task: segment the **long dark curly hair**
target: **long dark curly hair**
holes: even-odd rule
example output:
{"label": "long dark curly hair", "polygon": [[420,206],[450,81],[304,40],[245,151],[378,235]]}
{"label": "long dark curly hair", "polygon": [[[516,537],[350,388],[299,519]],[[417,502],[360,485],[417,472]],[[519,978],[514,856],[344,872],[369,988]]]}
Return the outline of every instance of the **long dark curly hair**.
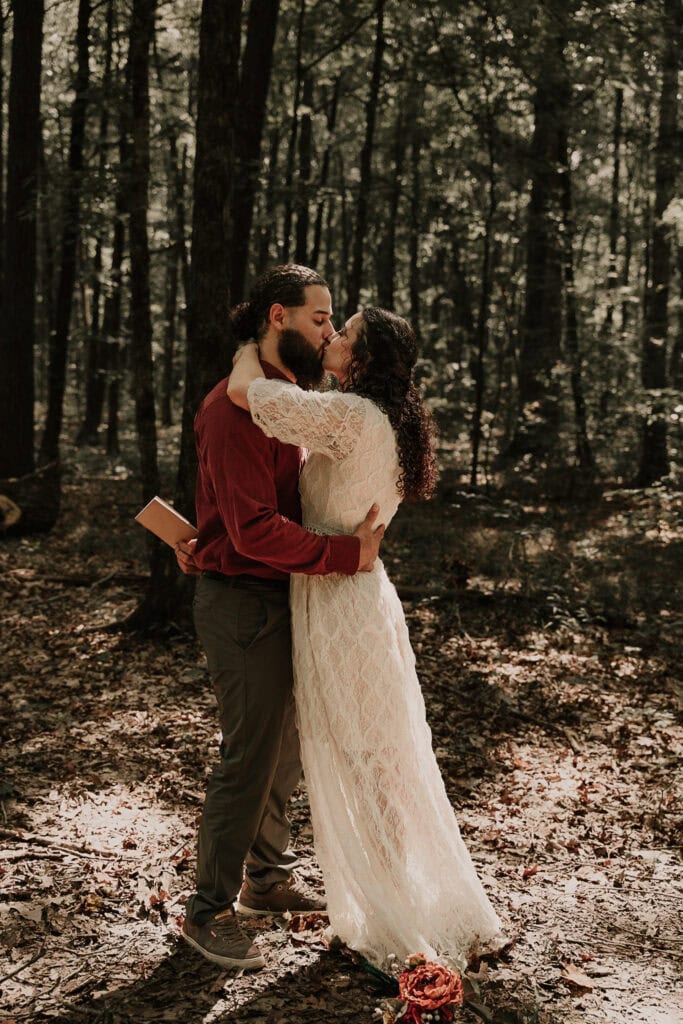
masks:
{"label": "long dark curly hair", "polygon": [[400,470],[398,491],[405,500],[412,501],[428,498],[433,494],[437,477],[434,424],[431,415],[425,407],[413,380],[413,370],[417,357],[417,341],[411,325],[398,315],[380,308],[368,307],[362,311],[363,322],[351,353],[351,358],[343,388],[370,399],[387,415],[396,435]]}

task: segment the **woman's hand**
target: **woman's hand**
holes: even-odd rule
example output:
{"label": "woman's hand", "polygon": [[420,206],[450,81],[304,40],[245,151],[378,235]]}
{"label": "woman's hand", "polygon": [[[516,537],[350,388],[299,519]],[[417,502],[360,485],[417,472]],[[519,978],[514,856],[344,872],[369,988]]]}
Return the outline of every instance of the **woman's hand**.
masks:
{"label": "woman's hand", "polygon": [[253,380],[264,377],[264,373],[259,358],[259,348],[255,342],[249,342],[236,352],[233,362],[233,368],[228,381],[227,394],[229,399],[236,405],[247,411],[249,407],[247,397],[248,387]]}
{"label": "woman's hand", "polygon": [[258,359],[259,351],[257,342],[249,342],[238,348],[233,357],[232,362],[233,367],[237,365],[238,361],[246,354],[255,355]]}

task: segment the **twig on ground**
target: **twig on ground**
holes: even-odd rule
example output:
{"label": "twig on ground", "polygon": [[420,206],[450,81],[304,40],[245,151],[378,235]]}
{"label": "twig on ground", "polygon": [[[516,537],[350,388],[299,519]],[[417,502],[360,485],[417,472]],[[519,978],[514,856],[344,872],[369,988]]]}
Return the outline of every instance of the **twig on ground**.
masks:
{"label": "twig on ground", "polygon": [[46,947],[41,947],[38,953],[10,972],[0,978],[0,985],[6,981],[17,975],[41,958],[45,953]]}
{"label": "twig on ground", "polygon": [[22,843],[32,844],[49,847],[61,850],[66,853],[86,858],[99,857],[124,859],[131,859],[113,851],[101,850],[92,847],[80,846],[47,837],[42,837],[29,833],[23,833],[6,829],[0,829],[0,838],[7,839]]}

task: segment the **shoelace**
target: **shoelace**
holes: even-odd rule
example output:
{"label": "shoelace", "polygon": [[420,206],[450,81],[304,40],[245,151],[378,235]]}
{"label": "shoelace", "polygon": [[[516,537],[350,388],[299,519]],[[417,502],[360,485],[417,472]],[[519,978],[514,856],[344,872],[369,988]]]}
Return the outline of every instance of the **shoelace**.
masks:
{"label": "shoelace", "polygon": [[227,938],[238,938],[246,942],[250,942],[248,938],[241,928],[237,921],[234,911],[228,908],[215,916],[211,923],[211,928],[213,936],[218,938],[217,931]]}
{"label": "shoelace", "polygon": [[320,895],[311,888],[302,880],[296,876],[292,876],[292,879],[287,887],[289,890],[294,892],[299,895],[312,900],[320,900]]}

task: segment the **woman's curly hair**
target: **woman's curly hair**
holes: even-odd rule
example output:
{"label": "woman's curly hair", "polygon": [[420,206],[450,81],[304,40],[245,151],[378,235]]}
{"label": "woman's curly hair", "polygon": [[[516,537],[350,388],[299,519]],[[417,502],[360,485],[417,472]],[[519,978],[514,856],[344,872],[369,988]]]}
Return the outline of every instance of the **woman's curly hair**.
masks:
{"label": "woman's curly hair", "polygon": [[396,435],[400,472],[398,486],[400,495],[409,502],[429,498],[434,492],[437,475],[434,441],[435,430],[432,418],[423,403],[413,379],[413,370],[417,357],[417,341],[411,325],[393,312],[369,306],[362,311],[363,322],[352,351],[343,388],[370,399],[387,415]]}

